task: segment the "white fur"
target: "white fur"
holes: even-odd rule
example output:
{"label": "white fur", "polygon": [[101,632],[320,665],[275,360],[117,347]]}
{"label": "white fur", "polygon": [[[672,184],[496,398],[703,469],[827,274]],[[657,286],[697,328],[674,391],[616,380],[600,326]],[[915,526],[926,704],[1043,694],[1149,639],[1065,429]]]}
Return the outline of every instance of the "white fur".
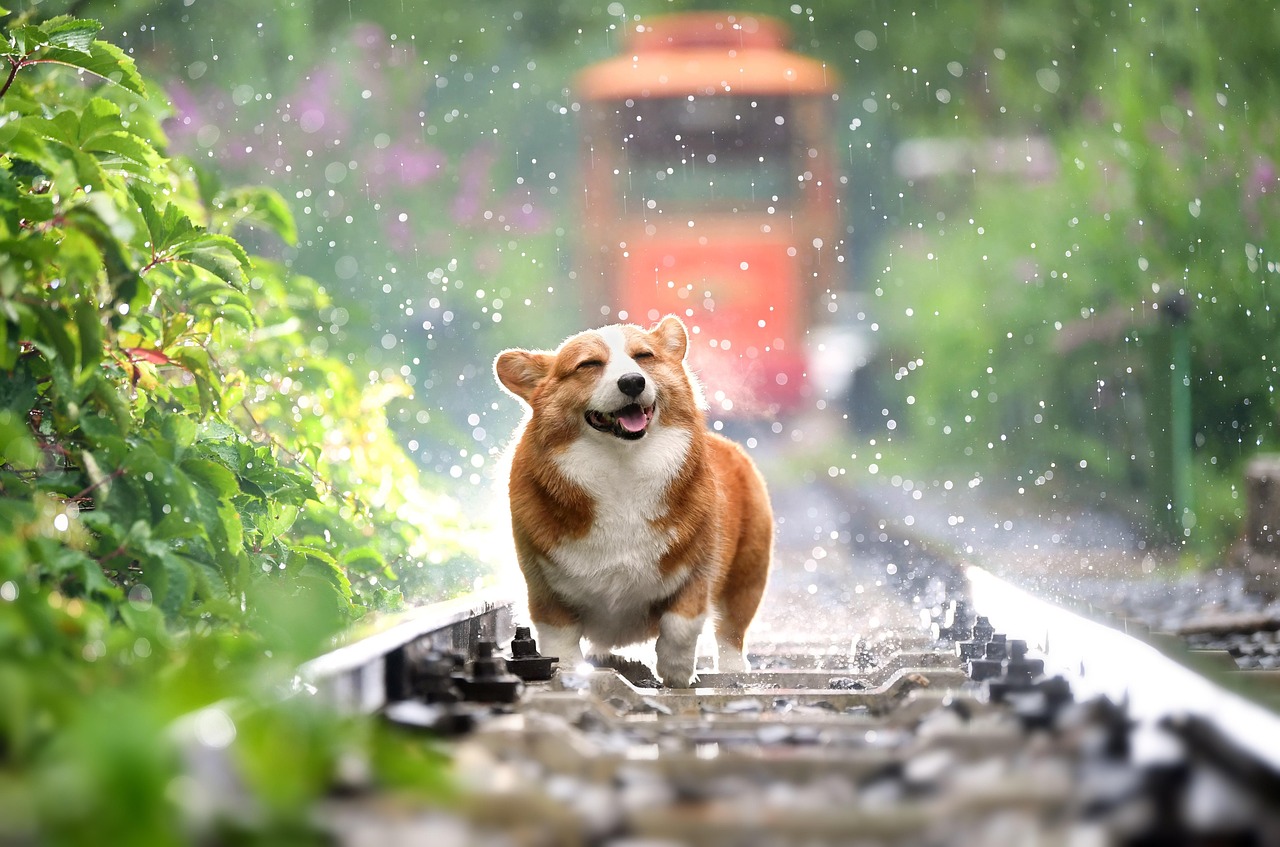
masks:
{"label": "white fur", "polygon": [[659,626],[659,634],[656,644],[656,672],[666,687],[688,688],[695,680],[696,646],[706,620],[705,614],[692,619],[670,612],[662,616]]}
{"label": "white fur", "polygon": [[686,430],[652,426],[640,441],[628,442],[609,436],[579,438],[554,460],[565,477],[583,488],[594,501],[594,522],[583,538],[565,540],[549,553],[556,565],[545,570],[554,592],[582,612],[584,633],[596,647],[607,649],[644,640],[648,611],[654,602],[670,596],[688,576],[684,571],[663,577],[657,564],[672,543],[669,535],[656,529],[652,522],[667,513],[666,490],[683,465],[692,438]]}
{"label": "white fur", "polygon": [[581,626],[558,627],[545,624],[535,624],[538,648],[541,655],[557,657],[560,667],[567,669],[571,669],[585,660],[581,647],[582,630]]}

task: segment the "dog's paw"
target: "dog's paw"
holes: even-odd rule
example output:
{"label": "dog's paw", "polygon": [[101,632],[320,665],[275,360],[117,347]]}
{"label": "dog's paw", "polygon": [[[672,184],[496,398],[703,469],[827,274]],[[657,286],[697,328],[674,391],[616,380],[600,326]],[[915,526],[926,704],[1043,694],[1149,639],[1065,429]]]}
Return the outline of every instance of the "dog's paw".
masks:
{"label": "dog's paw", "polygon": [[671,689],[688,689],[698,686],[699,680],[696,674],[684,679],[683,675],[676,675],[671,678],[663,677],[663,687]]}
{"label": "dog's paw", "polygon": [[692,664],[659,662],[656,669],[658,676],[665,688],[681,689],[693,687],[698,683],[698,678]]}

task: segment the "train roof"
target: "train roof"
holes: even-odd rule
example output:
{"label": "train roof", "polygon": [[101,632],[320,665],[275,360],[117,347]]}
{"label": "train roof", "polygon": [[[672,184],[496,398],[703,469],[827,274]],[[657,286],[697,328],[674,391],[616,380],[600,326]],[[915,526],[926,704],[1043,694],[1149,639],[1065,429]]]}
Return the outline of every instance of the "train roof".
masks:
{"label": "train roof", "polygon": [[833,71],[821,62],[786,49],[791,35],[783,22],[766,16],[715,12],[664,15],[630,27],[620,55],[586,67],[576,78],[577,93],[586,100],[610,100],[628,97],[657,97],[735,93],[760,94],[819,94],[834,91],[836,79]]}

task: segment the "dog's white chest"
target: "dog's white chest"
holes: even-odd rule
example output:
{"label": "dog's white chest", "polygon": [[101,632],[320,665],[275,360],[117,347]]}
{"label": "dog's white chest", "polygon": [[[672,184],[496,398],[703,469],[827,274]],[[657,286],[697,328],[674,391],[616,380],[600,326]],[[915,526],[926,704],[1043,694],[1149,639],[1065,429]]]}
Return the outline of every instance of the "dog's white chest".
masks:
{"label": "dog's white chest", "polygon": [[565,540],[550,552],[555,566],[547,574],[555,592],[606,626],[611,617],[623,628],[635,621],[626,620],[647,612],[652,603],[671,594],[685,574],[663,579],[658,563],[671,545],[671,535],[655,527],[652,522],[668,513],[667,490],[683,466],[691,438],[685,430],[660,428],[649,432],[640,444],[581,438],[554,460],[562,473],[592,496],[594,521],[585,537]]}

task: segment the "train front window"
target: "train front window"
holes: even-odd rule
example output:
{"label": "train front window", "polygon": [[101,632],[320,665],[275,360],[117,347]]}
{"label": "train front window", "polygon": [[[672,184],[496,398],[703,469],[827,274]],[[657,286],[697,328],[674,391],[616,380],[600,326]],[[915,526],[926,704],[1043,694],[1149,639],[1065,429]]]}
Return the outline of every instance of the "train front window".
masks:
{"label": "train front window", "polygon": [[769,205],[785,205],[796,189],[794,144],[797,133],[792,120],[793,106],[788,98],[778,96],[718,95],[701,97],[629,99],[616,104],[617,128],[623,154],[623,166],[617,172],[616,190],[626,210],[637,214],[696,208],[725,210],[762,208]]}

